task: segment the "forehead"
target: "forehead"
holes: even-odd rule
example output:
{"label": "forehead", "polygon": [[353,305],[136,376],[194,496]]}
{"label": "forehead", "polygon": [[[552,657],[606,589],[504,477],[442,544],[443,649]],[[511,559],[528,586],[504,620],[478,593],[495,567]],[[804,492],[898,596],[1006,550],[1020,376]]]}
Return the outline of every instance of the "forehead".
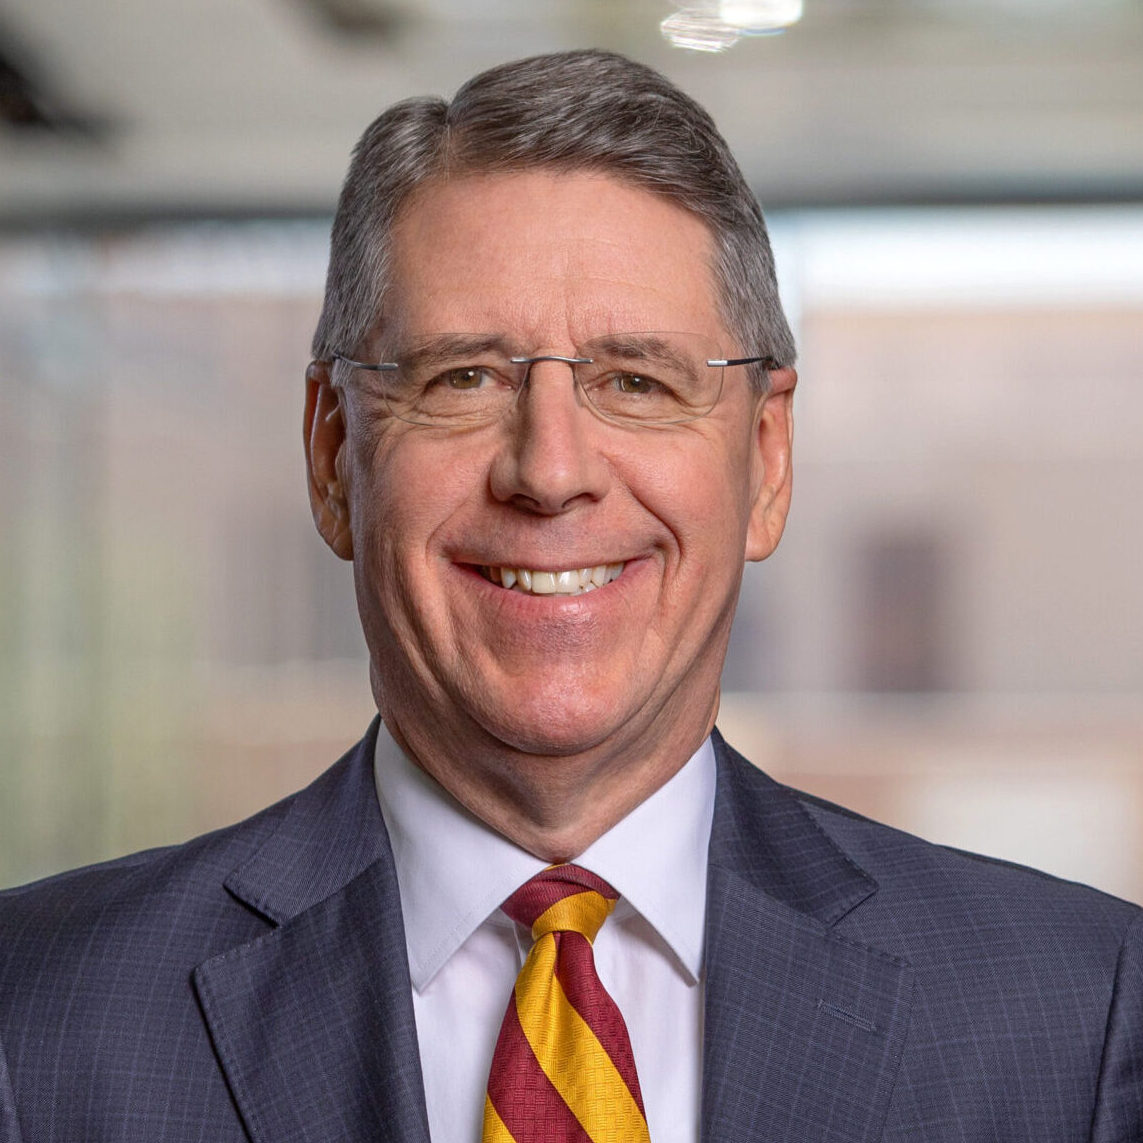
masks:
{"label": "forehead", "polygon": [[428,184],[404,208],[394,228],[390,284],[385,323],[398,334],[443,331],[497,331],[549,342],[615,330],[675,330],[722,336],[712,265],[713,242],[707,226],[693,214],[661,197],[603,174],[538,170],[520,173],[468,175]]}

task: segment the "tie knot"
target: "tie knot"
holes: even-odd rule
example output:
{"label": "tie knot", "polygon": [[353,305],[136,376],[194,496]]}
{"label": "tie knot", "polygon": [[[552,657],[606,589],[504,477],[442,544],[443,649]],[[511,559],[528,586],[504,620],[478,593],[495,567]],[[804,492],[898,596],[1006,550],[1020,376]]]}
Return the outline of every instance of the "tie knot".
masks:
{"label": "tie knot", "polygon": [[524,884],[504,902],[502,909],[510,918],[530,928],[535,941],[548,932],[577,931],[592,942],[606,918],[614,908],[619,895],[607,882],[581,867],[570,863],[548,867]]}

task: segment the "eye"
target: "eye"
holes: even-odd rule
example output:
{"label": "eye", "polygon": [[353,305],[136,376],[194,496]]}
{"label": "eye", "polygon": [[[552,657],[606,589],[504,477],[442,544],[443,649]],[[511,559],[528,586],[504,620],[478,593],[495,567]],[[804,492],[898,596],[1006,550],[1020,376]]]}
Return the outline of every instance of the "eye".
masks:
{"label": "eye", "polygon": [[447,370],[439,374],[430,382],[430,386],[459,391],[480,389],[495,382],[495,375],[487,367],[477,366],[467,366]]}
{"label": "eye", "polygon": [[612,384],[617,392],[628,395],[652,395],[663,390],[662,384],[653,378],[642,374],[621,372],[614,375],[612,379]]}

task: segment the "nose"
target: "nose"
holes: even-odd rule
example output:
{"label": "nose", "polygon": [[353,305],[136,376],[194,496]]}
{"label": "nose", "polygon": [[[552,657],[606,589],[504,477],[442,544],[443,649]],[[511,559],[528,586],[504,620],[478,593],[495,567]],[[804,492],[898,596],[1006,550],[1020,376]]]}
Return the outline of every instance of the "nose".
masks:
{"label": "nose", "polygon": [[538,360],[531,365],[514,407],[502,423],[503,440],[493,462],[490,475],[491,492],[497,499],[543,515],[558,515],[579,505],[599,500],[606,494],[610,480],[610,467],[601,449],[600,432],[605,427],[587,407],[566,361]]}

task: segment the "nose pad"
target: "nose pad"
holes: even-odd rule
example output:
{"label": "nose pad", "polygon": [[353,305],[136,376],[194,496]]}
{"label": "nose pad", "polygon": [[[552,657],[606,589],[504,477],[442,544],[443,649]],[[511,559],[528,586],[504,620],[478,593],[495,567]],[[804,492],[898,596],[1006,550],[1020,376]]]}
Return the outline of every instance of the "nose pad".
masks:
{"label": "nose pad", "polygon": [[593,359],[588,357],[571,357],[559,355],[540,355],[529,357],[513,357],[509,359],[512,364],[523,367],[523,373],[517,392],[516,400],[519,401],[522,393],[530,387],[532,369],[535,364],[545,362],[560,362],[568,365],[572,375],[573,384],[576,390],[577,402],[581,396],[580,392],[581,388],[578,375],[575,366],[580,365],[586,365],[591,364]]}

